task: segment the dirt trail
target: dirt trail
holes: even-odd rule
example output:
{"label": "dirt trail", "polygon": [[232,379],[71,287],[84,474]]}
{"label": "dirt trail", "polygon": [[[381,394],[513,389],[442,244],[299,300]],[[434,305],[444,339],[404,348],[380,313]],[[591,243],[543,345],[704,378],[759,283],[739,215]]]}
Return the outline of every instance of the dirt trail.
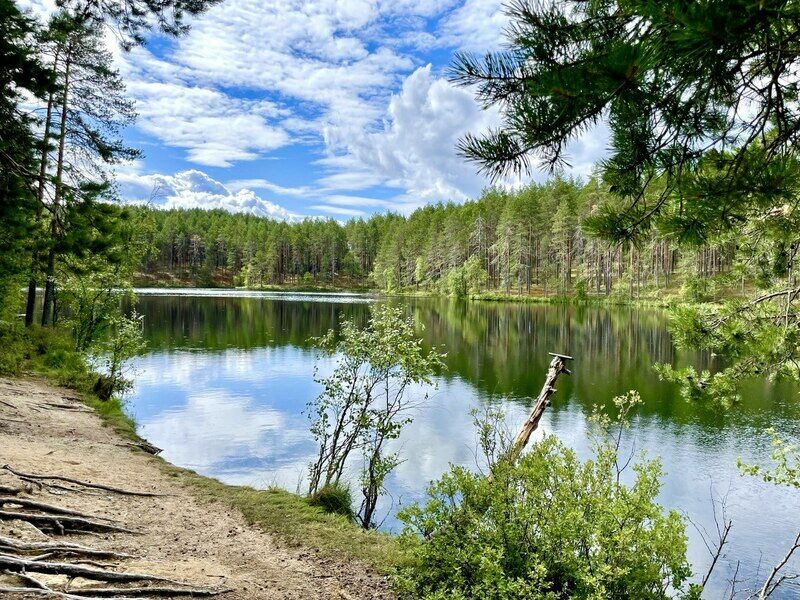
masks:
{"label": "dirt trail", "polygon": [[[313,599],[390,598],[383,578],[364,576],[356,565],[334,565],[309,557],[310,552],[282,547],[272,536],[246,524],[241,514],[227,505],[197,500],[189,490],[175,482],[159,467],[157,460],[144,452],[132,450],[129,443],[109,429],[69,391],[34,380],[0,379],[0,463],[22,473],[59,475],[121,488],[156,493],[157,497],[128,496],[101,490],[64,491],[69,485],[55,481],[44,487],[23,480],[5,470],[0,470],[0,493],[4,486],[26,489],[18,497],[104,517],[141,534],[115,532],[45,535],[47,528],[16,520],[0,520],[0,563],[7,550],[2,549],[2,537],[31,541],[62,541],[130,554],[135,558],[87,561],[95,568],[105,565],[119,572],[146,573],[206,588],[232,590],[218,597],[224,599]],[[51,589],[65,589],[66,575],[35,575]],[[32,587],[14,575],[5,575],[0,571],[0,587]],[[81,577],[70,584],[71,593],[90,584]],[[0,510],[8,512],[25,510],[7,503]],[[39,560],[57,561],[62,559],[45,557]],[[148,581],[138,586],[157,585]]]}

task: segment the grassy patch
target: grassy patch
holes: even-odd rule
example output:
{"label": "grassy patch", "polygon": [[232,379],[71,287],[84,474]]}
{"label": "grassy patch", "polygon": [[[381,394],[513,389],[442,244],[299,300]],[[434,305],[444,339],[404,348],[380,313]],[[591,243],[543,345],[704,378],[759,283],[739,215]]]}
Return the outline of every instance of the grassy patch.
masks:
{"label": "grassy patch", "polygon": [[279,488],[260,490],[243,486],[231,486],[164,462],[164,470],[183,484],[195,490],[198,498],[222,501],[240,510],[248,523],[258,526],[263,530],[276,536],[291,546],[317,549],[325,555],[345,560],[357,560],[381,572],[387,573],[406,562],[407,558],[403,553],[397,539],[386,533],[362,530],[345,516],[325,512],[322,508],[311,505],[306,498]]}
{"label": "grassy patch", "polygon": [[139,438],[136,434],[134,421],[125,413],[122,401],[118,397],[103,402],[91,391],[98,377],[88,367],[84,356],[76,351],[69,333],[58,329],[35,327],[25,328],[18,324],[4,323],[0,325],[0,375],[18,376],[24,373],[42,377],[56,384],[76,391],[85,403],[97,412],[104,422],[125,438],[134,440]]}
{"label": "grassy patch", "polygon": [[352,493],[348,487],[340,483],[338,484],[332,484],[324,487],[309,497],[308,501],[310,505],[320,508],[328,513],[343,515],[351,521],[355,521],[355,515],[352,507],[353,503]]}

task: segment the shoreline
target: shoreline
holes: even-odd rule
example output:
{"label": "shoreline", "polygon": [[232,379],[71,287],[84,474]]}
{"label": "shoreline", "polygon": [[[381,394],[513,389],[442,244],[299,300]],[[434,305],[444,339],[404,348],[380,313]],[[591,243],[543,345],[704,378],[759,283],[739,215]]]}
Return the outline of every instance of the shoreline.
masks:
{"label": "shoreline", "polygon": [[434,299],[469,302],[587,306],[617,306],[667,308],[677,305],[710,304],[717,304],[726,299],[737,298],[739,294],[722,294],[707,302],[699,303],[680,298],[680,289],[671,289],[634,297],[619,294],[578,296],[574,294],[560,295],[515,294],[498,291],[479,292],[460,297],[427,290],[412,290],[389,292],[373,288],[361,289],[330,287],[284,286],[269,286],[260,288],[183,286],[174,287],[137,285],[133,288],[134,294],[146,296],[166,296],[170,295],[192,297],[249,297],[279,298],[291,295],[306,296],[313,298],[323,297],[338,298],[363,298],[372,300],[391,299]]}
{"label": "shoreline", "polygon": [[[172,531],[148,530],[147,539],[113,540],[115,549],[162,551],[151,547],[160,541],[162,535],[176,536],[194,551],[191,555],[159,556],[157,561],[143,555],[142,559],[151,571],[163,567],[173,579],[199,579],[201,571],[221,566],[227,569],[226,586],[235,590],[229,597],[245,600],[267,598],[393,598],[388,573],[400,559],[392,537],[378,532],[365,532],[342,517],[328,514],[308,504],[304,498],[284,490],[231,486],[174,465],[144,449],[147,445],[117,402],[101,413],[97,408],[99,401],[76,389],[59,386],[45,376],[29,373],[19,377],[0,377],[0,440],[4,449],[2,462],[27,472],[58,473],[127,488],[157,491],[160,496],[181,496],[174,506],[166,501],[137,503],[134,517],[141,522],[160,522],[165,511],[178,511]],[[265,571],[263,583],[285,579],[279,596],[249,587],[246,582],[257,575],[244,557],[259,556]],[[220,531],[209,544],[206,536],[194,537],[201,523],[214,524],[215,531],[228,527],[247,542],[238,561],[232,545]],[[124,504],[102,505],[96,508],[127,513]],[[199,563],[199,568],[183,569],[186,562]],[[204,567],[204,556],[216,557]],[[80,509],[87,509],[85,498],[80,500]],[[184,512],[195,518],[188,524]],[[54,406],[44,411],[37,405]]]}
{"label": "shoreline", "polygon": [[[363,530],[342,516],[325,513],[322,509],[310,505],[304,497],[282,489],[270,488],[264,490],[230,485],[172,464],[148,451],[153,449],[137,432],[135,421],[124,411],[124,404],[117,396],[102,402],[91,390],[98,376],[89,369],[65,332],[34,327],[30,329],[12,327],[8,329],[0,328],[0,339],[7,350],[0,365],[0,381],[7,386],[25,388],[47,387],[54,400],[46,411],[35,407],[25,414],[19,412],[20,399],[26,402],[33,392],[19,394],[0,402],[0,438],[10,431],[17,433],[0,441],[0,447],[4,448],[0,464],[13,463],[7,449],[10,443],[24,441],[41,447],[42,419],[89,416],[95,421],[92,427],[84,425],[87,435],[83,436],[73,427],[58,434],[77,442],[86,437],[100,436],[114,440],[102,450],[96,447],[77,462],[73,456],[64,464],[52,464],[48,451],[25,448],[17,456],[30,457],[32,463],[17,465],[39,473],[82,468],[83,462],[95,462],[90,479],[102,481],[104,477],[94,476],[105,468],[121,467],[122,471],[144,463],[154,473],[200,504],[224,506],[248,527],[268,537],[271,544],[295,552],[312,566],[318,563],[328,566],[333,573],[342,573],[359,591],[357,598],[392,598],[387,574],[406,560],[395,538],[385,533]],[[64,403],[63,398],[76,405],[65,408],[55,406]],[[125,447],[127,454],[118,456],[119,446]],[[302,598],[307,596],[289,595],[276,597]],[[263,597],[244,595],[243,599]]]}
{"label": "shoreline", "polygon": [[[366,565],[380,571],[391,570],[392,565],[386,565],[382,554],[390,555],[397,552],[392,535],[381,532],[364,530],[340,516],[327,513],[307,503],[303,496],[278,487],[264,489],[226,484],[215,478],[202,475],[188,468],[178,466],[155,454],[150,453],[167,475],[176,479],[186,486],[206,496],[225,501],[242,512],[249,524],[260,526],[267,533],[278,535],[291,546],[302,547],[320,552],[327,556],[346,554],[348,559],[375,563]],[[77,390],[83,403],[94,411],[104,424],[122,437],[130,440],[140,448],[151,446],[150,442],[137,433],[135,421],[124,411],[124,402],[104,402],[87,393]],[[355,549],[352,544],[353,536],[361,537]]]}

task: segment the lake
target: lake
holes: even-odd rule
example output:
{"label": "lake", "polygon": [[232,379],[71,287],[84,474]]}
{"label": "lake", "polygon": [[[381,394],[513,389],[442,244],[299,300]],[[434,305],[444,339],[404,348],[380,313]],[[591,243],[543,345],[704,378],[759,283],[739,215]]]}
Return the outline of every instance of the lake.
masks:
{"label": "lake", "polygon": [[[768,426],[795,439],[800,439],[800,397],[797,387],[784,383],[752,382],[743,389],[742,402],[728,410],[683,400],[674,386],[659,381],[651,366],[655,361],[714,368],[714,358],[698,353],[678,353],[671,340],[665,313],[657,310],[498,303],[468,303],[445,299],[384,300],[402,305],[414,319],[427,346],[444,347],[447,368],[399,441],[403,462],[388,480],[388,496],[381,506],[384,530],[397,531],[396,508],[423,498],[426,485],[454,464],[476,467],[476,439],[469,408],[497,404],[505,409],[511,429],[520,426],[540,390],[552,351],[573,355],[573,376],[563,376],[539,430],[556,435],[586,458],[589,454],[587,418],[595,405],[609,406],[613,397],[636,388],[644,400],[632,423],[625,447],[662,460],[665,473],[660,502],[689,515],[696,526],[689,524],[690,559],[702,573],[711,559],[698,530],[714,531],[714,500],[725,499],[727,516],[734,521],[730,542],[707,597],[719,597],[740,560],[739,578],[760,574],[759,581],[785,553],[800,524],[798,494],[738,474],[736,459],[766,464],[770,453]],[[304,489],[303,476],[315,450],[303,409],[321,390],[314,380],[315,366],[324,374],[332,368],[329,360],[319,361],[308,338],[321,335],[345,317],[366,320],[376,300],[365,296],[263,293],[208,290],[139,290],[138,311],[143,315],[149,352],[135,361],[135,387],[126,404],[142,435],[161,448],[165,459],[228,483],[263,487],[278,485],[293,491]]]}

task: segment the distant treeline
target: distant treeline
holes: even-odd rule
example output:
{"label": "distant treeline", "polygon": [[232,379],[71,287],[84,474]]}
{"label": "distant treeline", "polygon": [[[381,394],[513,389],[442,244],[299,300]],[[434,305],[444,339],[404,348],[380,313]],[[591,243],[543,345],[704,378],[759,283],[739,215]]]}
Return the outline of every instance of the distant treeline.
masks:
{"label": "distant treeline", "polygon": [[142,277],[162,283],[173,277],[194,285],[230,284],[255,288],[270,285],[305,285],[368,286],[391,291],[418,289],[457,295],[494,291],[523,294],[610,294],[614,292],[635,294],[645,288],[669,288],[676,273],[685,281],[730,272],[735,252],[734,245],[679,247],[669,235],[653,230],[648,238],[633,244],[608,243],[586,231],[583,223],[609,195],[594,179],[585,184],[559,178],[544,185],[532,185],[515,192],[490,189],[474,202],[427,205],[406,217],[392,213],[346,221],[308,219],[294,224],[225,211],[136,209],[147,249],[141,265]]}

